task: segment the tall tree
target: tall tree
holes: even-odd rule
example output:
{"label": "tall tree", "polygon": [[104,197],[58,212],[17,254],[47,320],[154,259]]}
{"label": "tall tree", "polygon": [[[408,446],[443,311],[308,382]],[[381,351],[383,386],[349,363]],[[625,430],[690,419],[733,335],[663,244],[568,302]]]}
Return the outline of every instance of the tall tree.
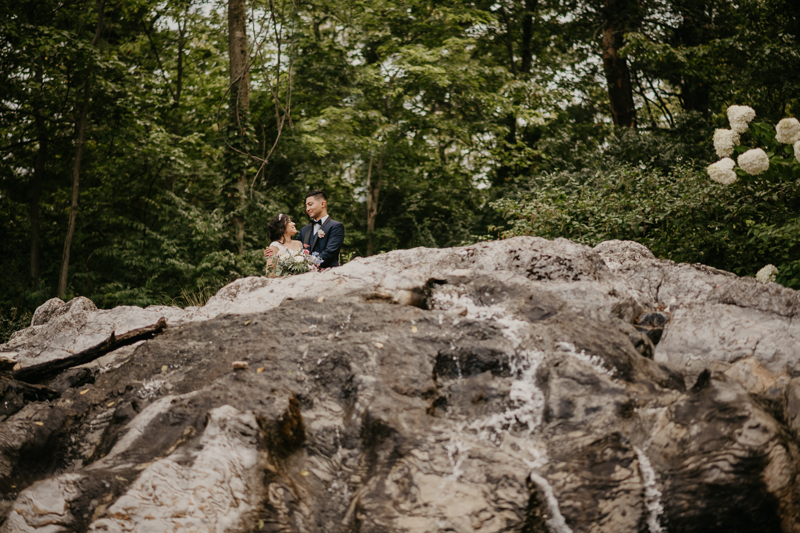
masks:
{"label": "tall tree", "polygon": [[[716,9],[717,0],[676,0],[673,5],[680,17],[680,21],[669,44],[678,48],[692,48],[708,44],[719,30],[719,26],[713,23],[713,13]],[[680,88],[680,98],[684,108],[688,111],[695,111],[706,114],[709,110],[710,85],[707,79],[695,72],[687,71],[682,72],[676,69],[669,73],[668,78],[673,85]]]}
{"label": "tall tree", "polygon": [[231,145],[229,179],[235,184],[235,188],[229,188],[228,195],[232,197],[231,204],[234,210],[233,221],[237,254],[242,255],[244,248],[244,211],[247,197],[246,192],[247,177],[245,164],[241,152],[246,150],[245,146],[249,120],[250,94],[250,58],[247,34],[247,8],[245,0],[228,0],[229,72],[230,85],[228,138]]}
{"label": "tall tree", "polygon": [[374,150],[370,154],[370,159],[367,173],[366,188],[367,226],[367,233],[366,256],[370,256],[374,254],[375,248],[375,227],[378,211],[380,195],[382,171],[385,163],[385,149],[381,148],[377,162],[374,162]]}
{"label": "tall tree", "polygon": [[[84,147],[84,139],[91,93],[94,57],[90,56],[87,62],[82,99],[79,110],[76,116],[76,129],[75,152],[72,171],[72,188],[68,227],[64,245],[58,287],[58,295],[62,298],[66,297],[71,246],[75,231],[78,207],[80,170],[82,154]],[[95,47],[100,38],[103,26],[105,0],[96,0],[97,18],[95,34],[90,44],[90,51]]]}
{"label": "tall tree", "polygon": [[[514,80],[524,83],[530,80],[534,56],[533,51],[533,27],[534,19],[538,5],[538,0],[525,0],[521,2],[516,1],[507,6],[501,5],[498,10],[504,29],[503,41],[505,45],[507,56],[506,66]],[[521,170],[513,162],[517,160],[515,152],[519,152],[517,125],[519,107],[522,103],[518,96],[513,99],[511,108],[504,119],[507,130],[504,147],[505,157],[495,173],[494,186],[502,188],[514,176]],[[489,9],[495,9],[494,5]]]}
{"label": "tall tree", "polygon": [[184,63],[187,33],[189,21],[189,11],[191,4],[191,0],[187,0],[179,6],[179,12],[176,22],[178,29],[177,48],[176,75],[175,88],[173,98],[173,112],[174,116],[173,133],[179,135],[180,122],[181,118],[180,113],[181,97],[183,89]]}
{"label": "tall tree", "polygon": [[635,12],[636,8],[631,0],[605,0],[600,11],[602,18],[602,57],[605,76],[607,84],[611,115],[615,126],[635,128],[637,121],[636,111],[633,99],[633,87],[631,81],[631,73],[626,59],[620,56],[619,51],[624,45],[624,33],[630,30],[636,18]]}
{"label": "tall tree", "polygon": [[[30,219],[30,275],[32,283],[36,286],[40,276],[40,202],[44,172],[48,154],[49,142],[49,131],[41,107],[37,105],[34,109],[34,117],[38,146],[34,168],[31,176],[29,213]],[[44,83],[43,68],[40,63],[36,68],[34,74],[40,97],[44,91]]]}

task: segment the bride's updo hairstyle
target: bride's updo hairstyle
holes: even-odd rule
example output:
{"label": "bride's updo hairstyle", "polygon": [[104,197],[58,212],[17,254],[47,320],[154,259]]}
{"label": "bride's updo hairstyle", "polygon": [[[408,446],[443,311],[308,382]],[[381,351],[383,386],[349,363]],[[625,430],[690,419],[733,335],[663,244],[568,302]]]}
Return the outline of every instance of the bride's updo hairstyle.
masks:
{"label": "bride's updo hairstyle", "polygon": [[287,215],[279,214],[272,219],[268,224],[268,231],[270,242],[280,242],[286,230],[287,225],[292,221]]}

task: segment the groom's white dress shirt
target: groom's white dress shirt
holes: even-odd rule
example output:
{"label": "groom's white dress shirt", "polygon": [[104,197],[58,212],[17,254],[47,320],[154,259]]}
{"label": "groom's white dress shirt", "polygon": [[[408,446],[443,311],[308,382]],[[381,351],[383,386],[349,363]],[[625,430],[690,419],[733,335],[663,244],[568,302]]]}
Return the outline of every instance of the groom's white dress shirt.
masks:
{"label": "groom's white dress shirt", "polygon": [[327,218],[329,218],[328,214],[321,219],[317,221],[314,222],[313,230],[313,234],[314,234],[318,233]]}

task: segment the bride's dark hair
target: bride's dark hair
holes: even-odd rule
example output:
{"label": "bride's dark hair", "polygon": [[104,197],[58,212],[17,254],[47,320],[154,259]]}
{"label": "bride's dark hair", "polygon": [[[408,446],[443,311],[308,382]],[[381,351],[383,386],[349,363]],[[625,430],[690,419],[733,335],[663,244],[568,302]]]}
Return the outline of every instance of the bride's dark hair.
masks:
{"label": "bride's dark hair", "polygon": [[268,234],[271,242],[280,242],[286,230],[287,225],[292,221],[287,215],[279,214],[272,219],[268,224]]}

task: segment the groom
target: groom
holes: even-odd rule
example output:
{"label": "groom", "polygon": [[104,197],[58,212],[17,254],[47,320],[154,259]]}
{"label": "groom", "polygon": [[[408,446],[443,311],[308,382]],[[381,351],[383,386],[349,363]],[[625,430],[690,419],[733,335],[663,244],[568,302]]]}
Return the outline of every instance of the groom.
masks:
{"label": "groom", "polygon": [[327,197],[323,191],[313,191],[307,195],[305,204],[307,213],[313,221],[300,230],[299,239],[303,244],[308,246],[307,250],[312,254],[317,251],[322,262],[319,268],[327,268],[339,266],[339,255],[345,232],[343,224],[332,219],[327,212]]}

